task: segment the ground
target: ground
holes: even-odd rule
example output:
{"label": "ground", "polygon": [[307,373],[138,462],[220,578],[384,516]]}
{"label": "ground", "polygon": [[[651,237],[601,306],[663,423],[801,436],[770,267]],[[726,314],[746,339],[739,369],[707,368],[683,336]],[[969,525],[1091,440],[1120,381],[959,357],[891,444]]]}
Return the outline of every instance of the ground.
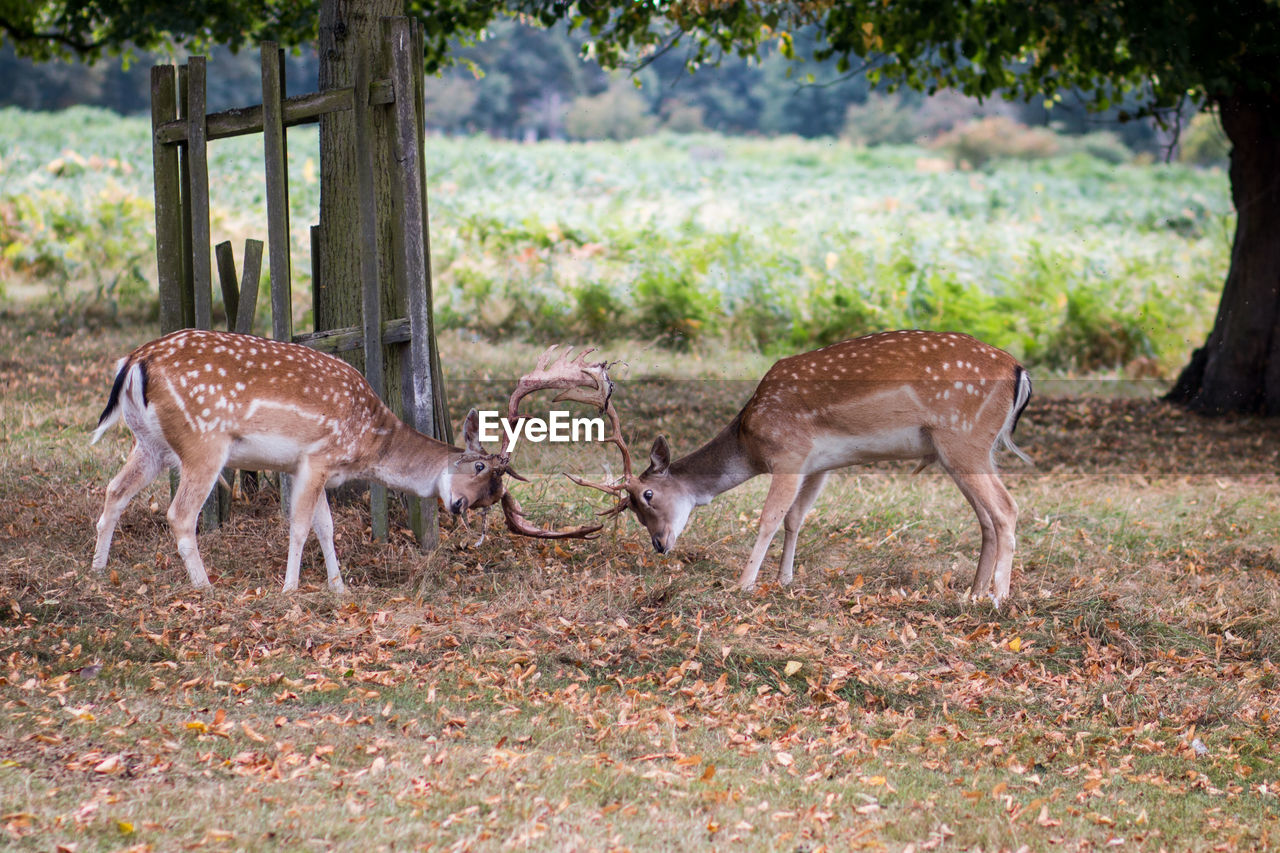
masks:
{"label": "ground", "polygon": [[[193,592],[164,522],[169,486],[157,481],[124,514],[106,574],[88,570],[104,486],[130,446],[124,430],[87,445],[117,358],[155,330],[116,327],[58,338],[27,314],[7,314],[0,327],[0,834],[15,849],[867,849],[1258,849],[1280,846],[1277,670],[1280,636],[1278,421],[1247,418],[1207,420],[1157,402],[1149,390],[1102,398],[1070,384],[1041,383],[1016,437],[1036,466],[1002,458],[1006,481],[1021,508],[1012,597],[1001,609],[963,599],[978,553],[978,525],[958,492],[936,468],[913,477],[910,465],[873,466],[833,478],[801,535],[794,586],[734,590],[768,480],[761,477],[699,510],[672,555],[655,556],[636,522],[624,518],[594,542],[535,543],[496,530],[476,549],[473,530],[446,528],[441,549],[424,555],[398,523],[388,544],[370,541],[366,509],[357,501],[334,508],[348,596],[326,593],[318,548],[308,545],[299,594],[280,594],[287,537],[271,490],[236,504],[231,523],[200,540],[215,586]],[[750,383],[692,380],[724,374],[698,354],[665,358],[623,382],[618,407],[640,457],[659,431],[682,453],[710,435],[744,402]],[[540,523],[574,524],[607,504],[555,476],[561,468],[596,475],[600,456],[543,452],[524,463],[536,482],[512,488]],[[445,338],[456,421],[469,405],[501,401],[510,369],[533,363],[534,347],[493,348]],[[743,355],[739,377],[769,362]]]}

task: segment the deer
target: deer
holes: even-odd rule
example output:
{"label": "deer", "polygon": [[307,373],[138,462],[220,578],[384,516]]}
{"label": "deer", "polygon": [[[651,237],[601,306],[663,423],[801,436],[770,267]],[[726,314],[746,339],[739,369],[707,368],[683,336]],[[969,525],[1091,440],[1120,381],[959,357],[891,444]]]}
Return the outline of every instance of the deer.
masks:
{"label": "deer", "polygon": [[590,537],[601,525],[558,531],[540,529],[526,520],[518,502],[504,487],[503,475],[524,481],[505,455],[487,453],[478,439],[478,415],[472,408],[464,422],[464,449],[419,433],[394,415],[355,368],[338,358],[298,344],[227,332],[183,329],[141,345],[118,362],[107,404],[99,419],[91,444],[122,418],[135,440],[125,463],[107,487],[103,511],[98,520],[92,569],[105,570],[115,527],[131,499],[162,472],[176,466],[181,477],[166,514],[192,586],[199,589],[211,585],[196,540],[197,518],[224,467],[285,472],[294,475],[284,593],[298,589],[302,549],[311,531],[316,532],[326,567],[328,588],[335,593],[346,592],[333,541],[333,521],[325,490],[351,479],[368,479],[427,499],[439,498],[455,517],[501,503],[509,530],[537,538]]}
{"label": "deer", "polygon": [[1011,437],[1033,393],[1029,374],[1011,355],[963,333],[900,329],[872,334],[781,359],[764,375],[748,402],[715,436],[693,452],[675,459],[664,435],[654,439],[647,468],[636,477],[612,399],[614,388],[607,362],[587,362],[589,350],[571,359],[572,348],[557,357],[553,346],[518,384],[508,411],[514,420],[521,397],[545,387],[562,390],[559,398],[589,403],[608,415],[614,428],[609,440],[622,451],[623,473],[620,481],[602,483],[567,474],[575,484],[605,491],[619,500],[601,515],[612,516],[629,509],[650,535],[653,549],[660,554],[671,552],[695,508],[761,474],[771,474],[754,546],[737,582],[742,591],[752,590],[778,526],[784,526],[784,538],[777,579],[781,587],[791,584],[799,530],[833,470],[880,461],[916,460],[916,474],[935,462],[950,476],[976,513],[981,531],[981,550],[969,594],[976,599],[987,594],[997,607],[1009,594],[1015,547],[1016,503],[1002,483],[994,459],[1000,447],[1031,463]]}

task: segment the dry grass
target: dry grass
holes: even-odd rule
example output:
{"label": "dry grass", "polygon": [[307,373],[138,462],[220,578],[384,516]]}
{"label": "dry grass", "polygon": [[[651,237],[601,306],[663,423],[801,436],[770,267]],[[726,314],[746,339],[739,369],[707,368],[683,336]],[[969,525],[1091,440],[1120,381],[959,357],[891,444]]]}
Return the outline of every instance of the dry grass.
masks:
{"label": "dry grass", "polygon": [[[912,478],[906,466],[876,467],[833,478],[801,537],[796,585],[733,592],[766,481],[751,482],[698,511],[674,555],[656,557],[629,519],[595,542],[550,544],[494,535],[478,549],[464,530],[447,530],[442,549],[424,556],[397,525],[390,544],[371,543],[360,505],[335,508],[348,597],[327,595],[314,543],[304,559],[302,593],[281,596],[284,532],[270,493],[238,506],[231,524],[201,539],[216,586],[201,595],[190,590],[163,519],[168,486],[158,482],[126,511],[105,577],[86,570],[103,486],[129,446],[125,433],[86,445],[116,358],[150,333],[129,328],[62,339],[24,332],[33,320],[18,314],[0,324],[0,743],[0,833],[16,849],[510,849],[1097,849],[1256,849],[1276,846],[1280,771],[1275,764],[1280,580],[1273,537],[1280,518],[1276,423],[1252,418],[1208,422],[1144,400],[1036,399],[1018,435],[1038,467],[1008,466],[1007,480],[1022,508],[1013,600],[1000,611],[960,600],[977,558],[978,528],[958,492],[935,470]],[[667,361],[658,353],[623,390],[619,404],[641,447],[660,430],[686,451],[737,409],[751,386],[724,380],[712,361]],[[606,457],[524,447],[517,459],[540,478],[516,490],[537,519],[568,524],[601,504],[551,475],[563,467],[595,473]],[[509,375],[534,350],[492,348],[446,341],[455,406],[503,399]]]}

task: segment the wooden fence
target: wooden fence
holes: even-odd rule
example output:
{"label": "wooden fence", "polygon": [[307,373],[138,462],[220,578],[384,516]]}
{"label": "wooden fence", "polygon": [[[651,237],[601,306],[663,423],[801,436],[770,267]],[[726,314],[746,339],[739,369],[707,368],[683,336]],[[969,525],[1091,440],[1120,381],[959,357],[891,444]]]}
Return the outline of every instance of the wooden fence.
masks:
{"label": "wooden fence", "polygon": [[[269,41],[261,46],[262,104],[212,113],[206,111],[206,61],[192,56],[184,66],[160,65],[151,69],[152,116],[156,235],[162,331],[212,327],[212,275],[207,152],[210,141],[249,134],[263,134],[267,207],[267,241],[273,337],[334,353],[364,348],[366,377],[379,396],[385,397],[384,347],[401,357],[405,378],[402,417],[418,431],[453,443],[433,325],[423,135],[422,25],[408,17],[383,20],[382,66],[391,70],[387,79],[370,79],[371,57],[358,56],[353,86],[286,98],[283,50]],[[355,114],[359,227],[362,325],[298,334],[293,329],[286,129],[344,109]],[[394,157],[392,221],[395,248],[392,275],[383,275],[376,247],[377,208],[373,180],[371,112],[390,109],[396,151],[416,151],[416,156]],[[263,242],[248,239],[243,254],[243,274],[237,281],[231,244],[225,241],[215,248],[228,329],[250,333],[256,314]],[[433,547],[438,537],[435,502],[409,501],[410,524],[423,547]],[[370,491],[374,538],[386,538],[388,522],[386,490],[375,484]],[[383,279],[396,288],[405,316],[383,320],[379,291]],[[230,497],[220,485],[202,515],[206,526],[216,525],[225,516]],[[317,279],[316,227],[312,227],[313,288]],[[287,507],[290,478],[281,476],[282,503]]]}

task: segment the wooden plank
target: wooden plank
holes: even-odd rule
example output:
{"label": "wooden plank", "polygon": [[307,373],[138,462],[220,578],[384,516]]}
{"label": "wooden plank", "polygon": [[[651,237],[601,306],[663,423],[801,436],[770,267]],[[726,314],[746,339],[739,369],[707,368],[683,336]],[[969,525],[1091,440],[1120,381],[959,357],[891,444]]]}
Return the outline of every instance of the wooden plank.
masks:
{"label": "wooden plank", "polygon": [[273,337],[278,340],[290,340],[292,336],[291,269],[289,234],[288,179],[286,142],[282,118],[282,100],[285,87],[282,52],[274,42],[264,42],[262,46],[261,63],[264,121],[264,153],[268,215],[268,246],[271,288]]}
{"label": "wooden plank", "polygon": [[[227,315],[226,322],[229,331],[234,331],[234,322],[239,303],[239,289],[235,274],[235,261],[230,241],[224,241],[213,247],[219,280]],[[216,484],[210,502],[216,501],[217,519],[219,523],[229,518],[231,507],[231,499],[237,478],[237,470],[229,467],[222,469],[222,480],[231,486],[225,489],[221,483]]]}
{"label": "wooden plank", "polygon": [[[284,129],[282,101],[286,83],[284,76],[283,53],[275,42],[264,42],[261,47],[262,113],[265,176],[268,214],[268,251],[272,312],[272,338],[287,341],[292,338],[291,269],[289,234],[288,179],[286,141]],[[281,510],[287,520],[291,516],[293,477],[280,473]]]}
{"label": "wooden plank", "polygon": [[[357,196],[359,212],[360,272],[362,295],[362,326],[364,334],[365,374],[376,395],[385,400],[384,350],[380,337],[382,327],[376,196],[374,181],[368,96],[369,90],[369,56],[362,51],[357,55],[354,72],[354,100],[356,147]],[[376,541],[385,541],[388,533],[387,494],[385,487],[371,482],[370,489],[372,537]]]}
{"label": "wooden plank", "polygon": [[239,306],[239,287],[236,276],[234,256],[231,241],[225,241],[215,246],[214,251],[220,286],[223,297],[226,314],[226,323],[228,331],[234,331],[236,318]]}
{"label": "wooden plank", "polygon": [[318,224],[309,226],[310,250],[310,261],[312,278],[311,282],[312,316],[316,316],[317,296],[321,291],[322,284],[320,267],[321,249],[321,230]]}
{"label": "wooden plank", "polygon": [[233,330],[243,334],[252,334],[255,321],[264,244],[259,240],[246,238],[243,262],[243,272],[240,287],[240,297]]}
{"label": "wooden plank", "polygon": [[[440,357],[434,322],[434,293],[431,264],[429,213],[429,198],[426,181],[425,152],[425,139],[420,134],[417,147],[423,204],[423,239],[426,262],[425,272],[426,306],[428,322],[428,336],[432,360],[432,379],[437,437],[450,444],[456,443],[451,419],[444,373]],[[425,126],[425,82],[420,61],[415,66],[415,104],[419,129]],[[414,30],[414,50],[422,57],[424,48],[424,28],[420,23]]]}
{"label": "wooden plank", "polygon": [[[181,296],[182,318],[181,327],[188,328],[195,326],[194,290],[191,257],[192,233],[191,187],[190,180],[190,158],[188,146],[184,144],[179,147],[182,243],[181,252],[182,275]],[[179,116],[185,117],[189,110],[189,70],[186,64],[179,67],[178,78]],[[179,118],[186,127],[186,118]]]}
{"label": "wooden plank", "polygon": [[[396,287],[405,303],[412,332],[407,350],[403,355],[403,399],[406,419],[411,426],[428,436],[437,437],[432,373],[429,274],[424,238],[426,234],[420,149],[422,126],[416,106],[417,88],[415,77],[421,74],[421,53],[416,53],[415,21],[400,17],[385,20],[384,40],[390,52],[391,75],[396,98],[392,107],[393,117],[394,174],[391,181],[396,226],[393,230]],[[412,500],[408,506],[410,524],[421,547],[432,550],[440,541],[435,501]]]}
{"label": "wooden plank", "polygon": [[[363,327],[347,327],[345,328],[297,335],[292,339],[294,343],[298,343],[326,353],[333,354],[358,350],[364,347],[365,332]],[[406,317],[382,322],[382,341],[384,346],[407,343],[410,339],[412,334],[410,322]]]}
{"label": "wooden plank", "polygon": [[[318,121],[320,116],[329,113],[352,109],[353,88],[341,88],[318,93],[310,93],[291,97],[282,101],[282,125],[287,128]],[[265,132],[264,113],[261,104],[248,107],[232,109],[210,114],[207,119],[207,140],[214,140]],[[167,120],[153,129],[155,141],[166,144],[185,142],[187,138],[187,127],[184,121]],[[392,83],[388,78],[371,82],[370,105],[384,105],[394,100]]]}
{"label": "wooden plank", "polygon": [[[190,239],[187,245],[189,264],[194,327],[204,329],[212,329],[212,283],[207,144],[205,133],[205,120],[207,83],[205,57],[193,56],[188,59],[185,93],[184,115],[188,129],[185,183],[187,190],[185,196]],[[201,527],[205,530],[216,529],[230,513],[230,495],[228,489],[220,482],[215,484],[201,510]]]}
{"label": "wooden plank", "polygon": [[[234,259],[229,241],[218,245],[216,249],[220,277],[228,313],[227,322],[229,330],[243,334],[252,334],[255,316],[259,285],[263,247],[262,241],[248,238],[245,243],[242,278],[237,292],[235,277]],[[238,473],[243,493],[251,495],[258,491],[259,475],[257,471],[245,470]],[[224,469],[225,479],[234,486],[237,474],[233,469]],[[227,298],[227,293],[236,293],[234,308]],[[229,515],[230,503],[228,499],[224,519]]]}
{"label": "wooden plank", "polygon": [[412,53],[414,45],[411,22],[407,17],[388,20],[393,87],[398,96],[393,107],[394,174],[391,181],[396,227],[393,231],[396,266],[394,272],[397,288],[406,301],[408,318],[413,329],[404,379],[405,409],[406,420],[419,431],[434,437],[432,370],[429,344],[430,332],[427,301],[427,276],[424,237],[424,203],[417,146],[420,134],[414,102],[415,92],[413,69],[418,60]]}
{"label": "wooden plank", "polygon": [[208,330],[212,325],[211,309],[212,285],[207,140],[205,135],[206,61],[201,55],[188,58],[188,103],[186,116],[188,128],[188,154],[190,193],[192,282],[194,290],[194,319],[196,327]]}
{"label": "wooden plank", "polygon": [[172,65],[159,65],[151,67],[151,108],[152,114],[156,249],[161,331],[166,334],[183,326],[182,295],[183,278],[182,265],[183,241],[181,183],[178,147],[159,142],[156,129],[164,123],[176,120],[178,113],[176,67]]}

